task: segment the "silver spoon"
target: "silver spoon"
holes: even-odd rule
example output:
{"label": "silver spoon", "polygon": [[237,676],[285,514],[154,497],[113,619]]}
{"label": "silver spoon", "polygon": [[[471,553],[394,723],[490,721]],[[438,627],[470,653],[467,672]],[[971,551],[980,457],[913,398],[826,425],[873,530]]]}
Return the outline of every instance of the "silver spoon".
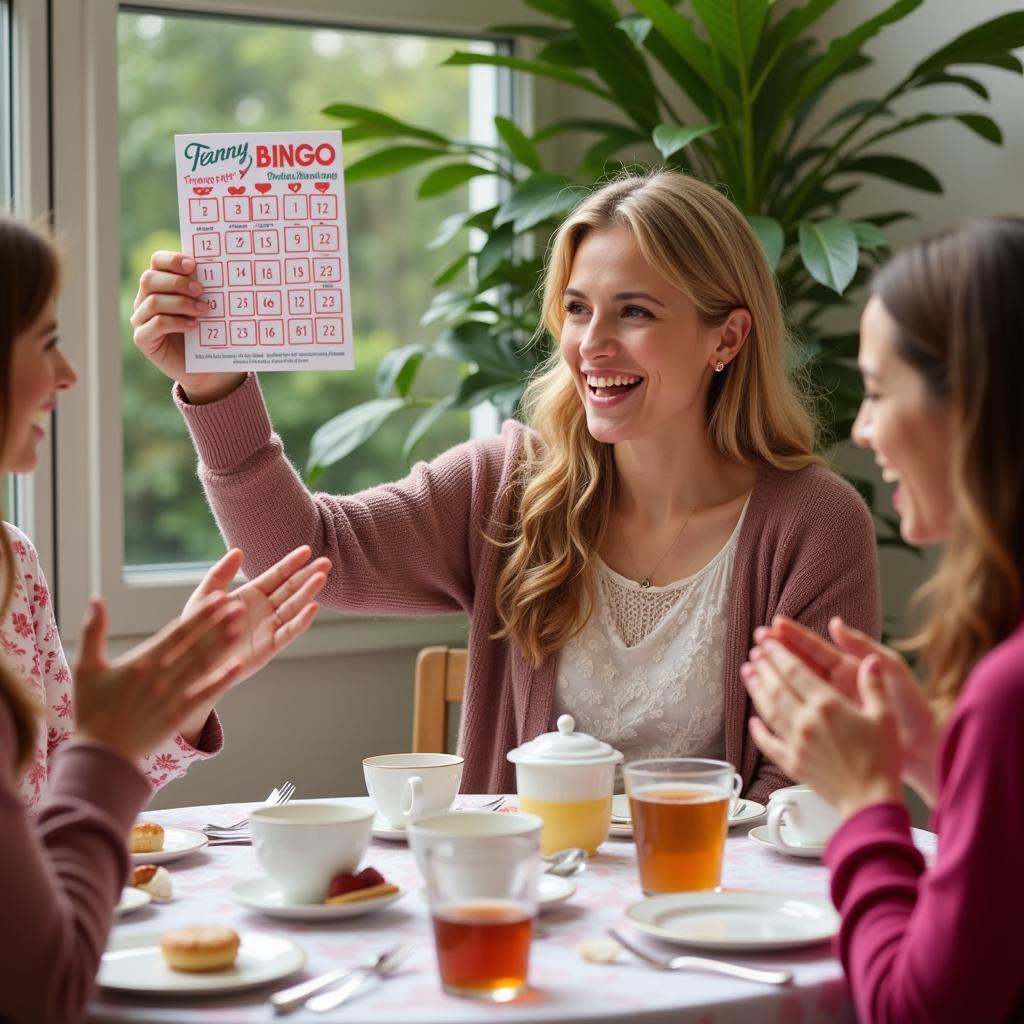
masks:
{"label": "silver spoon", "polygon": [[587,852],[581,848],[568,848],[544,857],[543,873],[550,874],[561,877],[567,877],[583,872],[586,868],[588,857]]}

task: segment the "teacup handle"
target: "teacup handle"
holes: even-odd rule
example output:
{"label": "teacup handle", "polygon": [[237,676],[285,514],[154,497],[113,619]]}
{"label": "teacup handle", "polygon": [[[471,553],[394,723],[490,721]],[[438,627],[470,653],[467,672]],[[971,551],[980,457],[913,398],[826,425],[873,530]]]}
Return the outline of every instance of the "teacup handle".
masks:
{"label": "teacup handle", "polygon": [[401,806],[403,817],[408,821],[413,821],[423,816],[423,804],[424,800],[423,787],[423,779],[418,776],[413,776],[406,780],[402,795]]}
{"label": "teacup handle", "polygon": [[767,820],[767,827],[770,840],[774,845],[786,849],[794,849],[794,847],[783,839],[781,832],[781,823],[786,812],[791,810],[793,805],[786,798],[776,798],[770,802]]}

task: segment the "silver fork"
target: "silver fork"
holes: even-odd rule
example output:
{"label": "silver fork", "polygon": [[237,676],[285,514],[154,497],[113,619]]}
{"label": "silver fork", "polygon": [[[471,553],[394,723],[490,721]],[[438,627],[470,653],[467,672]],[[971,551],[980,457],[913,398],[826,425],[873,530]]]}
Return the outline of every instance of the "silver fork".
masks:
{"label": "silver fork", "polygon": [[[413,945],[403,944],[381,953],[374,964],[353,969],[347,968],[337,969],[273,994],[269,1000],[276,1013],[282,1015],[292,1012],[308,1000],[307,1009],[329,1009],[350,998],[370,975],[385,977],[396,969],[413,952]],[[347,983],[317,998],[326,999],[331,998],[331,1004],[319,1007],[313,1006],[314,996],[322,990],[342,981]]]}
{"label": "silver fork", "polygon": [[[264,801],[264,805],[271,806],[280,806],[289,802],[295,792],[295,786],[290,782],[286,782],[279,788],[275,788]],[[201,828],[203,832],[215,832],[220,833],[237,831],[245,827],[248,823],[248,815],[232,825],[217,825],[213,823],[208,823]]]}
{"label": "silver fork", "polygon": [[663,960],[653,955],[634,943],[614,928],[609,928],[607,933],[632,954],[653,967],[662,970],[673,970],[684,969],[704,971],[767,984],[779,985],[789,983],[793,977],[792,972],[787,970],[772,971],[753,968],[729,962],[693,956],[683,955]]}

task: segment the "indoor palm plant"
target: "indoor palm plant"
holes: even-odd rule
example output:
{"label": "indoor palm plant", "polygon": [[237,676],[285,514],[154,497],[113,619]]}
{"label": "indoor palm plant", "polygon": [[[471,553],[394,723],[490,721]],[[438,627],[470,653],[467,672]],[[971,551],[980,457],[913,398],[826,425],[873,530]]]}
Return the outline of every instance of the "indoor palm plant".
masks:
{"label": "indoor palm plant", "polygon": [[[431,248],[438,251],[437,292],[423,319],[447,327],[431,346],[413,343],[388,354],[377,373],[378,397],[332,419],[314,434],[309,459],[309,476],[349,453],[398,410],[423,407],[406,437],[407,454],[445,412],[490,400],[506,415],[514,414],[525,380],[550,349],[551,339],[536,335],[541,257],[551,232],[588,186],[627,165],[659,161],[724,186],[748,217],[776,274],[794,331],[793,361],[814,381],[821,421],[831,436],[847,437],[861,395],[855,365],[856,335],[827,330],[825,314],[865,277],[886,246],[885,227],[910,213],[882,210],[854,221],[842,216],[845,202],[871,175],[927,192],[942,192],[933,170],[886,150],[886,140],[929,122],[952,121],[990,143],[1002,143],[1001,128],[988,116],[975,112],[940,112],[900,116],[901,99],[936,85],[953,85],[987,102],[987,88],[962,70],[973,65],[992,65],[1020,74],[1024,69],[1012,51],[1024,45],[1024,11],[1006,14],[970,30],[918,62],[883,95],[858,98],[827,119],[818,115],[819,104],[841,78],[871,62],[861,49],[875,34],[921,7],[925,0],[897,0],[841,37],[819,42],[814,26],[838,0],[811,0],[784,10],[771,0],[630,0],[625,15],[612,0],[521,0],[545,18],[532,23],[494,26],[495,33],[533,39],[540,50],[534,59],[472,52],[453,52],[448,65],[492,64],[539,76],[602,98],[616,110],[613,118],[556,120],[528,136],[509,119],[494,118],[500,144],[495,148],[457,139],[348,103],[335,103],[324,111],[342,122],[346,140],[381,139],[382,147],[346,168],[347,184],[420,165],[425,171],[418,194],[428,200],[482,175],[498,177],[502,202],[444,220]],[[424,359],[457,359],[464,372],[451,392],[433,401],[411,395],[411,385]],[[589,139],[584,158],[570,174],[545,165],[542,143],[567,132]],[[879,533],[882,542],[895,539],[891,521]],[[873,503],[869,483],[860,481],[868,501]]]}

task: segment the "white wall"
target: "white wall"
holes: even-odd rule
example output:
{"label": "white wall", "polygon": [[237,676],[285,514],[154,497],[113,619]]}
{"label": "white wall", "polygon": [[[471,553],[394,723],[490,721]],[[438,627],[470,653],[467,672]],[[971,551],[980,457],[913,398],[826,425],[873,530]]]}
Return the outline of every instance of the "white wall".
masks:
{"label": "white wall", "polygon": [[[258,798],[284,777],[292,778],[302,796],[363,793],[360,759],[368,754],[408,749],[411,731],[411,698],[415,648],[332,658],[315,657],[274,664],[224,699],[222,714],[227,734],[227,747],[219,758],[193,768],[185,779],[170,785],[156,797],[155,807]],[[998,69],[970,69],[992,91],[992,105],[984,105],[965,90],[936,86],[906,112],[984,110],[998,121],[1007,137],[1003,149],[989,145],[958,125],[930,125],[884,148],[913,157],[931,167],[947,188],[943,197],[933,197],[886,184],[871,185],[859,202],[861,210],[907,208],[917,212],[921,220],[897,225],[890,236],[898,244],[949,223],[978,214],[1021,212],[1024,201],[1024,79]],[[954,0],[929,0],[913,16],[887,30],[866,47],[877,65],[845,80],[833,103],[837,107],[855,98],[878,95],[912,64],[973,25],[1017,8],[1017,4],[995,0],[976,0],[970,5]],[[904,554],[883,557],[883,588],[889,620],[899,622],[907,594],[919,580],[922,562]],[[842,0],[822,23],[824,35],[840,34],[884,7],[885,3]],[[541,91],[547,101],[538,122],[582,113],[575,93]],[[518,4],[509,0],[509,20],[527,20]],[[439,626],[437,642],[452,642],[451,626]]]}

